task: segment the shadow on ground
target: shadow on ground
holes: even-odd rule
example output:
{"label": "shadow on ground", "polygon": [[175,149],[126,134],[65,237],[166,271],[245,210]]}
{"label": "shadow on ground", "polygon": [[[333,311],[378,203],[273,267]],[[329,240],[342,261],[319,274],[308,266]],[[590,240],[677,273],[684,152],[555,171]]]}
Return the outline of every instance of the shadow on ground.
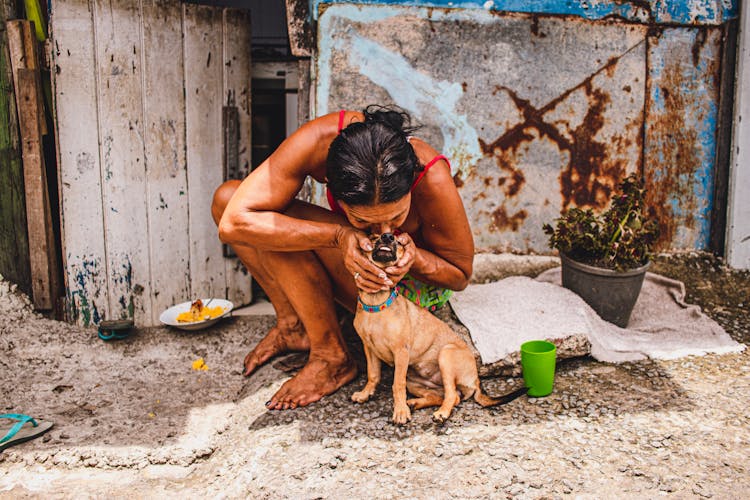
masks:
{"label": "shadow on ground", "polygon": [[[55,427],[41,439],[33,441],[33,446],[43,448],[71,446],[126,445],[159,446],[182,435],[191,412],[198,408],[230,403],[236,400],[246,381],[241,374],[242,360],[250,349],[273,324],[273,317],[257,317],[251,320],[231,318],[209,330],[185,332],[164,328],[137,329],[127,340],[105,342],[98,339],[95,329],[84,329],[48,320],[25,321],[23,327],[13,328],[4,327],[0,339],[0,400],[4,402],[3,412],[29,414],[54,421]],[[192,362],[202,357],[209,368],[206,372],[193,370]],[[276,378],[285,376],[279,371]]]}

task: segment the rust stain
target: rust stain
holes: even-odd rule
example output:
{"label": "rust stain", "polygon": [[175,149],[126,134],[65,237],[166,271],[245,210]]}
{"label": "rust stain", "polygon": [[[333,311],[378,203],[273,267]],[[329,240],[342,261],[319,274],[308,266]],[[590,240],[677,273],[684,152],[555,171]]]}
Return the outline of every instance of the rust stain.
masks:
{"label": "rust stain", "polygon": [[619,58],[616,56],[614,56],[609,59],[608,60],[604,67],[607,75],[610,78],[614,77],[615,69],[616,71],[617,62]]}
{"label": "rust stain", "polygon": [[[703,167],[700,152],[703,146],[700,133],[692,124],[708,119],[703,109],[694,102],[697,87],[713,89],[712,102],[718,99],[717,91],[721,68],[719,60],[702,54],[707,41],[708,29],[701,29],[696,35],[691,49],[692,61],[673,59],[664,65],[657,82],[647,82],[650,90],[657,85],[661,99],[658,108],[664,111],[649,117],[648,136],[659,146],[649,151],[648,163],[649,169],[644,174],[647,189],[646,200],[660,227],[660,236],[656,244],[656,249],[670,249],[679,227],[695,229],[701,201],[695,190],[696,174]],[[708,76],[708,82],[694,80],[694,70],[689,68],[690,62],[696,67],[703,65],[699,72]],[[646,93],[650,98],[656,94],[651,90]],[[658,42],[648,39],[652,45]]]}
{"label": "rust stain", "polygon": [[694,67],[698,67],[700,60],[700,55],[702,50],[705,45],[707,38],[707,30],[702,29],[697,32],[697,35],[691,49],[693,64]]}
{"label": "rust stain", "polygon": [[461,188],[464,184],[464,182],[461,178],[459,173],[457,173],[453,176],[453,180],[454,184],[457,188]]}
{"label": "rust stain", "polygon": [[600,209],[605,207],[609,201],[613,189],[624,174],[626,169],[622,161],[610,159],[609,149],[614,145],[595,141],[595,136],[604,126],[604,112],[611,100],[608,94],[600,89],[593,88],[591,81],[587,81],[584,88],[589,104],[586,114],[581,124],[572,131],[573,140],[570,149],[570,162],[566,169],[561,172],[561,180],[563,200],[563,209],[572,204]]}
{"label": "rust stain", "polygon": [[[611,72],[619,58],[611,58],[603,67],[576,86],[564,92],[540,108],[533,107],[528,100],[520,98],[512,89],[499,86],[494,90],[506,92],[523,115],[524,120],[491,143],[479,142],[484,155],[495,157],[499,169],[511,173],[504,190],[507,196],[516,196],[525,182],[524,174],[513,166],[513,161],[519,146],[536,138],[533,129],[540,135],[549,139],[562,151],[568,151],[570,159],[566,169],[562,170],[560,178],[564,209],[573,204],[582,207],[602,208],[607,204],[612,190],[625,173],[625,165],[620,161],[612,161],[608,152],[611,145],[595,141],[596,134],[604,127],[604,111],[611,100],[606,92],[593,86],[592,79],[602,71]],[[544,115],[577,90],[583,90],[589,102],[589,107],[582,123],[570,132],[570,139],[561,133],[556,126],[545,121]]]}
{"label": "rust stain", "polygon": [[532,35],[542,38],[546,37],[546,34],[542,33],[540,35],[539,26],[539,16],[535,15],[532,15],[531,18],[530,28]]}
{"label": "rust stain", "polygon": [[[689,106],[690,92],[669,92],[667,88],[680,88],[684,83],[679,61],[664,67],[659,83],[663,104],[664,113],[649,117],[649,134],[661,147],[651,153],[649,160],[650,168],[643,172],[647,190],[646,200],[652,214],[658,222],[660,229],[660,235],[655,247],[666,250],[674,239],[679,224],[692,229],[695,225],[694,215],[697,206],[692,184],[693,175],[700,167],[700,160],[695,153],[700,144],[696,128],[687,126],[685,112]],[[679,200],[681,214],[676,214],[671,203],[675,199]]]}
{"label": "rust stain", "polygon": [[500,230],[507,230],[509,229],[515,232],[519,229],[528,215],[525,209],[520,210],[513,215],[509,216],[504,206],[501,206],[492,212],[493,227]]}
{"label": "rust stain", "polygon": [[[568,153],[569,161],[560,174],[560,190],[563,200],[561,209],[577,206],[583,208],[604,209],[608,204],[613,190],[626,173],[627,165],[618,153],[626,150],[632,146],[632,140],[625,135],[618,135],[605,142],[596,139],[597,135],[605,126],[605,112],[611,104],[611,98],[605,90],[594,86],[593,79],[604,72],[610,78],[614,76],[619,59],[637,47],[638,44],[620,56],[611,58],[600,68],[577,85],[565,91],[549,102],[540,107],[534,107],[528,99],[524,99],[514,90],[504,86],[497,86],[492,90],[493,95],[502,92],[507,94],[523,117],[522,121],[491,142],[479,141],[484,156],[492,157],[502,173],[497,182],[506,196],[500,205],[492,214],[492,229],[517,231],[522,225],[527,216],[525,209],[509,216],[507,202],[518,195],[526,181],[523,171],[516,167],[518,150],[521,145],[543,137],[555,144],[559,150]],[[582,122],[574,129],[569,129],[564,133],[555,125],[545,121],[544,116],[576,91],[582,91],[588,102],[588,108]],[[643,117],[640,116],[625,127],[643,128]],[[642,138],[638,136],[637,141],[642,143]]]}

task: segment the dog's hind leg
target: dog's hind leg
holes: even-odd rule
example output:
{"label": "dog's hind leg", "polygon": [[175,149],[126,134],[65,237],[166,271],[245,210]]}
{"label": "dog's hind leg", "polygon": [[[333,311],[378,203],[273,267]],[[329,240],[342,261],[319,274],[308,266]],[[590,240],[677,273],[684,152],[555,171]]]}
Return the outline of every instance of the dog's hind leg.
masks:
{"label": "dog's hind leg", "polygon": [[433,415],[433,419],[441,423],[448,419],[453,409],[460,401],[460,396],[457,389],[457,376],[460,372],[462,359],[461,350],[452,345],[447,345],[441,349],[438,358],[438,362],[443,382],[444,396],[443,401],[439,409]]}
{"label": "dog's hind leg", "polygon": [[439,406],[443,403],[443,396],[437,391],[426,388],[418,383],[410,382],[407,379],[407,391],[412,394],[418,397],[416,398],[408,399],[406,404],[414,410],[430,407]]}

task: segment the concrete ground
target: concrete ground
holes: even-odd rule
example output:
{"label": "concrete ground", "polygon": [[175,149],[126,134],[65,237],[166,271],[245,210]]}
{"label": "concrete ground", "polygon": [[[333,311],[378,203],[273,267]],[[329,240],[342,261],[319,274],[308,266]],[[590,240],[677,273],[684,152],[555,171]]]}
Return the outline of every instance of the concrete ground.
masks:
{"label": "concrete ground", "polygon": [[[0,281],[0,412],[25,413],[54,421],[56,426],[42,437],[0,452],[0,498],[177,497],[197,494],[223,498],[565,498],[636,498],[670,496],[677,498],[737,498],[750,488],[748,465],[750,437],[750,352],[608,365],[586,357],[560,363],[554,393],[543,399],[521,398],[505,406],[484,410],[472,401],[463,402],[445,426],[432,423],[430,410],[417,411],[407,426],[390,424],[391,406],[388,373],[373,401],[357,406],[348,399],[364,382],[364,376],[314,406],[285,412],[266,412],[264,403],[290,375],[282,364],[268,365],[248,380],[241,377],[241,360],[273,323],[273,316],[235,316],[208,330],[191,333],[162,328],[139,329],[127,340],[107,343],[98,339],[95,331],[41,318],[30,310],[28,300]],[[739,342],[750,342],[750,273],[727,270],[717,258],[693,253],[659,257],[653,270],[686,282],[689,302],[698,303]],[[477,266],[479,280],[534,273],[550,265],[549,259],[485,257]],[[483,380],[488,393],[500,393],[522,382],[513,378]],[[193,370],[192,362],[203,357],[207,371]],[[352,350],[360,349],[347,324]]]}

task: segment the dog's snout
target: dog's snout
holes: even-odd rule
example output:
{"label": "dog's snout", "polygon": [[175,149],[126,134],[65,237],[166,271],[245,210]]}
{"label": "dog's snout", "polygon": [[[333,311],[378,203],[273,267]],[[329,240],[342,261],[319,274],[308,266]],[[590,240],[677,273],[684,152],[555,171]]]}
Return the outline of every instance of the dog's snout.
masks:
{"label": "dog's snout", "polygon": [[392,233],[388,232],[389,233],[384,233],[378,236],[373,239],[374,245],[372,256],[373,261],[381,263],[391,263],[398,259],[398,246],[399,246],[395,237]]}

